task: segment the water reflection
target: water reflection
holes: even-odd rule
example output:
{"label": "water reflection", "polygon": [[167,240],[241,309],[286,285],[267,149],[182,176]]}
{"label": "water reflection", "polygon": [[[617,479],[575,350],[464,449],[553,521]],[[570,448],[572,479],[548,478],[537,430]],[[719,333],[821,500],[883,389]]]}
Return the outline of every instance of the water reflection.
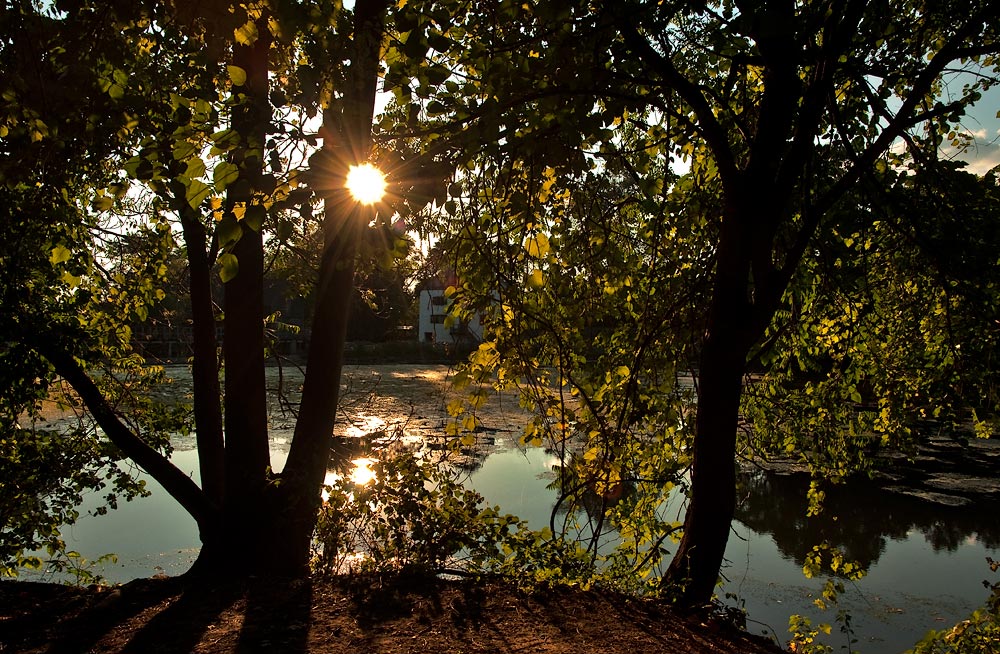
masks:
{"label": "water reflection", "polygon": [[738,477],[739,498],[736,519],[756,532],[771,536],[782,555],[802,565],[815,544],[826,542],[841,549],[848,560],[856,561],[866,568],[872,567],[884,555],[888,540],[905,540],[920,533],[936,552],[953,552],[970,541],[975,541],[990,549],[1000,548],[1000,524],[992,518],[996,507],[988,508],[980,504],[978,508],[935,506],[917,498],[888,491],[867,480],[853,480],[848,484],[826,488],[825,510],[819,516],[807,517],[807,493],[809,478],[805,475],[777,475],[753,470]]}
{"label": "water reflection", "polygon": [[360,486],[366,485],[371,482],[376,478],[376,472],[369,467],[377,460],[369,457],[361,457],[353,460],[354,468],[350,476],[352,482]]}

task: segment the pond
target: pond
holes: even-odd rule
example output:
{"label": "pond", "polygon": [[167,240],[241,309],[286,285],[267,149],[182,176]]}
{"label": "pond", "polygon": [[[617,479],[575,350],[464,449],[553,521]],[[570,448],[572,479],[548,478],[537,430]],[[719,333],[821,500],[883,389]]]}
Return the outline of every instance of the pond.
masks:
{"label": "pond", "polygon": [[[983,603],[988,593],[981,582],[991,576],[985,558],[1000,558],[1000,529],[991,510],[975,506],[946,507],[871,486],[847,485],[829,493],[826,513],[821,519],[805,519],[805,479],[792,475],[767,475],[758,472],[741,475],[741,500],[727,549],[724,585],[719,594],[729,596],[725,601],[748,611],[748,629],[787,642],[788,615],[798,613],[835,626],[826,641],[838,651],[848,638],[839,632],[835,614],[841,608],[850,612],[855,648],[865,654],[890,654],[907,650],[928,630],[949,627]],[[150,497],[127,503],[103,517],[86,517],[65,531],[68,545],[90,560],[114,551],[118,560],[97,570],[113,583],[158,574],[182,574],[196,557],[199,544],[194,522],[153,482]],[[406,440],[429,442],[438,437],[446,420],[447,368],[436,365],[353,368],[346,378],[345,415],[337,432],[344,436],[399,431]],[[514,445],[521,413],[512,400],[502,398],[488,406],[482,416],[495,441],[482,463],[468,474],[467,484],[505,511],[519,515],[536,528],[547,526],[555,498],[552,468],[559,460],[541,449],[522,450]],[[829,611],[817,610],[812,601],[819,596],[825,579],[806,579],[801,572],[807,551],[823,540],[844,550],[848,557],[869,565],[868,575],[857,583],[848,583],[838,605]],[[291,432],[291,419],[283,419],[275,403],[272,409],[272,463],[277,471],[283,465]],[[191,437],[176,440],[173,460],[181,469],[197,478],[197,456]],[[184,370],[171,371],[179,379],[175,392],[187,393]],[[277,372],[269,371],[269,382],[276,383]]]}

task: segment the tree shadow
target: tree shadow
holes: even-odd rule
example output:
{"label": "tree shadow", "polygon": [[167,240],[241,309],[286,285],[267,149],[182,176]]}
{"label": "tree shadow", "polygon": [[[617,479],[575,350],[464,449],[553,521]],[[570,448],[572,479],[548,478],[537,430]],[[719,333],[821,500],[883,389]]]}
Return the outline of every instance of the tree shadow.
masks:
{"label": "tree shadow", "polygon": [[236,648],[236,654],[254,654],[260,652],[278,652],[293,654],[306,651],[311,622],[312,600],[312,583],[310,579],[281,580],[256,579],[251,581],[247,590],[245,617]]}
{"label": "tree shadow", "polygon": [[[82,609],[78,614],[61,625],[59,630],[55,635],[48,650],[49,654],[74,654],[89,650],[117,626],[147,610],[181,594],[183,587],[178,579],[143,579],[134,581],[108,592],[105,597],[93,604]],[[50,614],[44,615],[50,619],[54,617]]]}
{"label": "tree shadow", "polygon": [[375,574],[360,574],[344,579],[345,586],[352,599],[354,616],[361,628],[367,630],[379,624],[412,615],[418,609],[431,615],[439,615],[442,611],[439,588],[440,581],[432,575],[417,573],[402,573],[386,577]]}
{"label": "tree shadow", "polygon": [[152,652],[186,654],[192,651],[209,628],[225,610],[234,605],[243,595],[242,585],[227,585],[190,585],[168,606],[157,613],[134,635],[123,650],[123,654],[136,654]]}

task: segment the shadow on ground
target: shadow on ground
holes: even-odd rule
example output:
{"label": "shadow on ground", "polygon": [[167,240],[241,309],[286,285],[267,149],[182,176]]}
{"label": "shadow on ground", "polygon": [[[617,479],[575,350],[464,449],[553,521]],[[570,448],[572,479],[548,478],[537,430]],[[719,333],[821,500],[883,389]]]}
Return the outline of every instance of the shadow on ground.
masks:
{"label": "shadow on ground", "polygon": [[665,653],[676,654],[772,654],[781,650],[707,615],[680,615],[663,603],[603,592],[560,587],[523,591],[501,582],[453,582],[430,577],[358,576],[331,579],[293,580],[258,579],[224,586],[185,585],[181,580],[142,580],[115,589],[77,588],[18,582],[0,582],[0,654],[122,654],[253,654],[273,651],[288,654],[428,654],[508,653],[530,651],[540,654],[599,651],[605,654]]}

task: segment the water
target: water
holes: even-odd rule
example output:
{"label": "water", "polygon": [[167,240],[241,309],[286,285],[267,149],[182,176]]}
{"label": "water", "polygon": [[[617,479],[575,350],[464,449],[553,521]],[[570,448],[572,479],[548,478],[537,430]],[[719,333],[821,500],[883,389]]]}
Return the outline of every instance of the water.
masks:
{"label": "water", "polygon": [[[828,494],[827,513],[819,520],[806,520],[803,482],[791,477],[748,476],[741,480],[742,501],[728,545],[723,594],[736,596],[725,601],[749,612],[748,630],[788,641],[787,617],[795,612],[835,626],[826,641],[838,649],[847,642],[835,622],[837,608],[850,611],[856,648],[864,654],[894,654],[908,649],[929,629],[943,629],[962,619],[986,600],[987,592],[980,582],[991,576],[984,557],[1000,558],[1000,528],[987,510],[934,509],[919,501],[872,488],[852,487]],[[64,532],[68,546],[92,560],[106,553],[117,553],[118,560],[97,570],[113,583],[161,573],[176,575],[188,569],[200,546],[194,521],[151,480],[152,496],[127,503],[105,516],[84,518]],[[505,511],[519,515],[535,528],[547,527],[555,498],[552,469],[559,459],[539,449],[521,450],[510,445],[514,428],[498,430],[497,447],[469,477],[467,483]],[[381,375],[380,393],[396,392],[395,400],[356,402],[353,424],[392,428],[391,412],[396,412],[405,438],[417,441],[437,432],[444,417],[443,401],[429,401],[426,393],[418,406],[420,384],[402,389],[386,386],[391,374]],[[813,606],[825,579],[806,579],[801,570],[806,551],[824,539],[869,567],[869,574],[858,583],[848,583],[837,607],[827,612]],[[190,439],[177,442],[173,462],[197,480],[197,455]],[[419,368],[396,374],[398,383],[439,384],[445,370]],[[273,467],[279,471],[287,454],[288,430],[276,423],[272,448]],[[503,421],[516,421],[516,415],[494,411],[483,415],[497,430]],[[83,510],[97,506],[89,498]]]}

